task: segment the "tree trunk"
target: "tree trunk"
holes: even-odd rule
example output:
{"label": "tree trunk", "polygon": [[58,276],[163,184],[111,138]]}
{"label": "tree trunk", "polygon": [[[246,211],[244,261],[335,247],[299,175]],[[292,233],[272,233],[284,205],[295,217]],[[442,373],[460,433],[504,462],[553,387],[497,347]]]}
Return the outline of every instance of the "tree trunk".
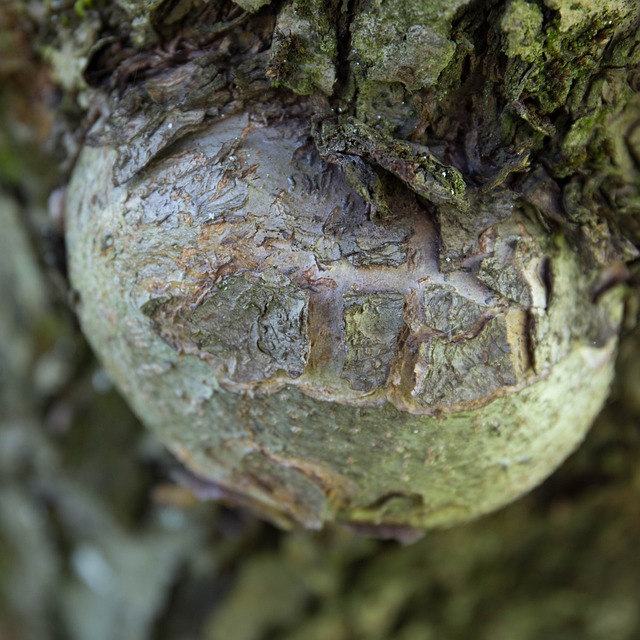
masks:
{"label": "tree trunk", "polygon": [[[3,68],[8,102],[24,122],[20,100],[51,94],[52,78],[62,98],[52,138],[64,143],[68,165],[82,149],[67,196],[66,221],[74,302],[88,338],[139,417],[191,468],[174,471],[198,495],[247,506],[283,526],[319,527],[336,520],[377,536],[413,539],[424,527],[458,523],[507,503],[542,480],[580,442],[608,391],[619,333],[631,324],[635,300],[629,291],[639,241],[638,8],[633,2],[313,2],[155,2],[152,7],[133,1],[107,5],[52,6],[44,16],[23,3],[13,3],[26,45],[44,56],[31,61],[39,81],[25,84],[23,69]],[[323,570],[322,537],[297,534],[245,562],[232,594],[205,625],[211,604],[194,604],[199,579],[217,585],[213,560],[200,576],[190,565],[208,535],[225,538],[228,525],[250,538],[253,522],[219,511],[213,526],[180,490],[162,485],[149,506],[145,469],[118,464],[120,442],[135,448],[140,435],[109,433],[103,445],[114,450],[101,461],[98,426],[83,445],[79,403],[99,425],[100,399],[82,400],[89,376],[78,353],[65,361],[78,371],[65,385],[46,387],[46,348],[7,339],[16,388],[2,415],[7,434],[22,432],[36,465],[6,468],[11,481],[0,508],[8,550],[20,548],[7,584],[12,618],[32,621],[26,636],[45,637],[55,616],[65,638],[179,637],[180,629],[210,637],[261,638],[277,627],[282,638],[491,637],[519,628],[519,637],[536,637],[548,627],[567,637],[635,637],[640,623],[625,601],[639,579],[634,561],[633,457],[637,416],[637,337],[622,343],[624,378],[616,383],[616,398],[584,452],[533,496],[498,515],[402,551],[385,547],[350,584],[348,612],[336,613],[344,596],[340,568]],[[53,184],[36,161],[45,133],[28,147],[6,126],[1,169],[8,229],[37,229],[44,197]],[[327,536],[345,568],[373,549],[332,528]],[[59,320],[48,341],[75,334],[47,302],[16,303],[25,315]],[[412,609],[421,590],[440,591],[449,609],[438,622]],[[3,274],[39,269],[20,265],[25,249],[5,235]],[[512,559],[527,554],[525,587],[516,591],[498,546]],[[3,334],[34,345],[41,329],[10,317]],[[31,601],[16,581],[22,563],[39,569],[38,595]],[[562,543],[587,549],[544,567],[545,549]],[[70,430],[53,449],[38,436],[38,423]],[[50,109],[31,115],[24,131],[51,131]],[[107,621],[123,612],[135,613],[115,636]],[[138,586],[150,596],[135,606],[120,599]],[[254,591],[264,579],[275,586],[262,607]],[[187,522],[173,531],[160,521],[187,512]],[[584,588],[590,578],[575,569],[587,565],[605,578]],[[45,286],[28,284],[30,300],[46,300]],[[33,388],[29,372],[35,361],[45,386]],[[491,585],[472,587],[477,572],[494,577]],[[69,559],[75,578],[56,565],[58,557]],[[23,525],[12,516],[21,503],[26,510]],[[457,557],[464,546],[474,548],[472,560]],[[13,460],[9,434],[0,448]],[[601,608],[592,620],[585,613],[596,601]],[[156,573],[131,568],[132,557]],[[561,582],[574,600],[559,600]],[[25,530],[39,531],[30,545]],[[247,605],[256,615],[242,622]],[[51,354],[54,368],[66,359]]]}
{"label": "tree trunk", "polygon": [[[161,44],[125,59],[121,40],[94,49],[87,71],[105,102],[75,170],[67,202],[67,239],[72,283],[79,293],[78,313],[86,333],[135,411],[208,486],[203,492],[245,503],[281,524],[297,522],[317,529],[331,519],[401,537],[426,527],[458,523],[501,506],[538,484],[580,442],[607,394],[623,305],[621,291],[611,287],[636,251],[619,224],[622,213],[611,206],[622,199],[633,209],[635,167],[625,176],[613,148],[632,144],[635,70],[609,68],[635,51],[638,15],[631,4],[542,7],[527,3],[412,2],[339,4],[302,1],[258,7],[219,3],[181,14],[163,4],[130,35],[147,44],[152,24]],[[613,151],[596,155],[594,144]]]}

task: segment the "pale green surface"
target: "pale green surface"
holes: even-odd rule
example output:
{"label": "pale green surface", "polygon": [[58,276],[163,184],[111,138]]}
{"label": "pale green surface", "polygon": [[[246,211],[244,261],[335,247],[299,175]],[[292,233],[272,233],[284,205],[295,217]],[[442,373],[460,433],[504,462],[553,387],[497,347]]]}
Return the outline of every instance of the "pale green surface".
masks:
{"label": "pale green surface", "polygon": [[468,0],[447,1],[443,0],[428,1],[396,0],[389,1],[373,0],[363,4],[352,26],[352,47],[356,65],[366,65],[366,79],[373,82],[402,82],[409,90],[414,91],[434,84],[440,73],[452,58],[456,46],[449,38],[452,18],[460,8],[468,4]]}
{"label": "pale green surface", "polygon": [[623,20],[634,20],[637,16],[637,12],[640,7],[636,0],[608,0],[604,2],[596,0],[543,0],[546,6],[559,12],[560,16],[560,29],[566,32],[582,23],[607,14],[610,19],[619,22]]}
{"label": "pale green surface", "polygon": [[270,3],[272,0],[237,0],[236,4],[249,11],[256,11],[262,7]]}
{"label": "pale green surface", "polygon": [[543,40],[541,30],[543,19],[543,14],[538,6],[525,0],[512,0],[507,6],[501,22],[501,28],[507,34],[508,44],[507,53],[510,57],[519,56],[528,62],[533,62],[541,56],[543,48]]}

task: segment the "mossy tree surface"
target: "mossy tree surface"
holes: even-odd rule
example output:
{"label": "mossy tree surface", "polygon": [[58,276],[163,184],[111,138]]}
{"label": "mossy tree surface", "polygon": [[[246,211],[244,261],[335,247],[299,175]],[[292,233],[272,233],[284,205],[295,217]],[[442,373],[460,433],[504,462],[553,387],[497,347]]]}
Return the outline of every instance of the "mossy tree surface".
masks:
{"label": "mossy tree surface", "polygon": [[[638,5],[634,2],[356,2],[352,4],[297,0],[285,3],[189,5],[161,3],[149,14],[132,2],[122,6],[132,29],[97,41],[87,58],[85,95],[102,104],[69,188],[67,221],[71,276],[80,296],[78,309],[85,331],[138,414],[199,475],[212,481],[213,494],[232,496],[281,523],[298,522],[314,528],[333,518],[385,532],[460,522],[512,500],[545,477],[580,441],[606,396],[623,308],[622,291],[614,288],[637,253],[638,172],[637,161]],[[97,15],[118,15],[118,7]]]}
{"label": "mossy tree surface", "polygon": [[[634,640],[640,635],[638,534],[640,382],[638,329],[621,342],[612,398],[581,450],[539,489],[500,512],[446,532],[430,531],[425,540],[406,548],[375,542],[329,525],[323,533],[280,533],[244,513],[196,501],[190,493],[168,482],[167,459],[110,388],[105,372],[92,360],[67,308],[59,272],[61,220],[58,191],[45,203],[60,165],[41,152],[48,136],[68,158],[98,114],[108,115],[116,127],[95,129],[90,143],[118,147],[104,162],[119,158],[120,184],[173,155],[165,146],[196,127],[213,132],[222,115],[271,126],[286,107],[298,119],[310,118],[315,142],[296,156],[304,162],[315,145],[349,180],[356,196],[370,203],[372,218],[354,217],[364,232],[361,247],[353,236],[340,238],[341,215],[327,219],[326,234],[337,241],[312,246],[326,258],[342,249],[354,261],[342,273],[402,264],[411,220],[430,220],[436,232],[442,215],[475,233],[462,201],[434,202],[451,182],[417,181],[403,169],[451,167],[454,186],[482,199],[482,185],[517,193],[518,211],[498,222],[535,231],[527,248],[566,265],[535,281],[502,275],[505,257],[526,273],[528,255],[507,243],[482,261],[482,283],[491,288],[508,287],[509,298],[546,292],[588,291],[592,296],[554,295],[557,322],[549,325],[567,341],[539,341],[539,362],[549,361],[558,345],[582,345],[572,358],[607,354],[616,337],[596,329],[617,327],[622,281],[633,281],[633,245],[638,246],[638,47],[632,3],[528,2],[458,4],[450,18],[421,9],[433,32],[384,24],[384,4],[353,3],[346,17],[336,19],[339,8],[307,3],[316,14],[294,30],[303,3],[243,2],[245,13],[231,4],[123,2],[9,2],[0,15],[0,288],[4,299],[0,312],[0,636],[14,640],[166,640],[189,637],[259,640],[399,640],[557,637],[566,640]],[[351,398],[385,383],[385,367],[361,366],[394,353],[401,293],[394,278],[382,293],[345,290],[342,310],[350,337],[336,379]],[[488,307],[443,279],[456,277],[470,238],[453,233],[430,254],[440,273],[429,285],[430,305],[407,326],[430,324],[433,349],[464,351],[464,341],[454,341],[459,323],[467,330]],[[265,372],[280,360],[294,377],[311,351],[279,349],[267,327],[310,326],[309,305],[272,270],[256,292],[253,273],[231,274],[214,293],[240,302],[251,293],[266,313],[259,358]],[[215,331],[213,298],[158,332],[168,362],[176,361],[176,338],[218,357],[225,350]],[[359,408],[374,417],[366,424],[383,445],[359,453],[370,470],[384,455],[385,473],[403,470],[401,422],[414,420],[388,401],[382,411],[395,415],[391,438],[378,431],[377,406]],[[366,532],[378,516],[388,522],[418,511],[420,499],[397,495],[350,516],[353,528]],[[149,324],[179,309],[176,296],[134,301]],[[201,496],[241,502],[241,496],[173,468]],[[91,112],[83,127],[52,127],[54,108],[71,117],[79,108]],[[394,217],[395,206],[414,194],[431,215]],[[309,511],[264,510],[279,521],[316,517],[313,489]],[[447,417],[466,442],[480,443],[482,422],[470,433],[463,418]],[[545,455],[562,457],[554,443],[574,437],[554,421]],[[569,380],[561,367],[549,373],[547,393],[562,394]],[[368,49],[370,34],[349,25],[376,25],[386,58]],[[314,398],[293,384],[281,394],[313,409]],[[260,418],[285,440],[298,437],[265,413]],[[105,233],[92,236],[106,259],[117,246]],[[513,104],[506,89],[514,76],[527,86]],[[298,220],[300,240],[308,244],[316,221]],[[235,369],[235,384],[256,383],[245,364]],[[585,378],[583,368],[573,380],[577,412]],[[256,415],[279,399],[264,397],[247,411]],[[505,434],[502,424],[494,423],[488,449]],[[408,144],[430,152],[413,165]],[[378,526],[377,534],[410,535],[406,529]],[[250,460],[268,476],[274,470],[254,455]],[[459,385],[442,386],[449,398],[466,390]],[[282,54],[292,42],[305,60]],[[272,307],[288,300],[288,313],[279,316]],[[491,166],[470,179],[469,166]],[[509,356],[496,371],[515,371]],[[414,73],[401,70],[395,60],[409,61]],[[91,175],[116,190],[106,173]],[[483,325],[500,337],[500,321]],[[277,18],[286,27],[269,39]],[[412,188],[395,190],[396,181],[410,181]],[[512,434],[528,456],[532,446]],[[514,458],[524,474],[528,457]],[[446,465],[436,448],[430,460]],[[251,24],[234,35],[232,26]]]}

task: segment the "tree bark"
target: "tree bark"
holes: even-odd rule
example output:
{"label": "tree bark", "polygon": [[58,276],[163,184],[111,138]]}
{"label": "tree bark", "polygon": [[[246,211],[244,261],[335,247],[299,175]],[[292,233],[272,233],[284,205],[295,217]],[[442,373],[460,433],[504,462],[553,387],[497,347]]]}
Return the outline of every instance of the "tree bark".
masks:
{"label": "tree bark", "polygon": [[238,6],[223,3],[187,13],[162,5],[130,35],[147,44],[152,28],[161,43],[114,64],[124,44],[112,41],[92,53],[86,77],[100,79],[104,115],[93,126],[69,191],[67,221],[72,283],[80,293],[79,313],[85,331],[140,417],[201,477],[212,481],[211,494],[235,497],[284,524],[293,520],[313,528],[335,519],[388,532],[456,523],[498,507],[537,484],[578,444],[606,396],[622,309],[622,293],[610,290],[610,271],[624,273],[623,263],[636,255],[622,218],[633,209],[635,167],[625,177],[616,154],[596,154],[593,146],[633,147],[635,70],[615,63],[635,54],[638,15],[633,4],[598,5],[410,2],[337,4],[299,0],[281,5]]}
{"label": "tree bark", "polygon": [[[63,98],[56,140],[65,140],[67,161],[87,142],[68,195],[68,228],[77,303],[86,332],[139,416],[196,471],[175,472],[200,495],[249,506],[283,525],[299,522],[314,528],[336,518],[361,531],[407,539],[424,526],[455,522],[494,507],[529,488],[577,444],[605,396],[617,334],[633,316],[633,264],[638,244],[638,9],[633,2],[470,3],[243,3],[171,3],[54,7],[47,16],[30,15],[26,39],[43,53]],[[634,566],[634,508],[637,337],[626,339],[614,400],[584,452],[533,496],[502,513],[403,551],[383,550],[368,575],[354,579],[349,597],[366,609],[379,609],[379,620],[334,612],[345,591],[306,582],[305,573],[325,563],[321,537],[291,536],[272,562],[259,555],[246,562],[232,594],[208,624],[210,638],[234,636],[248,601],[257,613],[256,575],[269,575],[277,589],[243,634],[257,639],[279,624],[284,637],[386,637],[398,630],[407,637],[491,635],[514,625],[533,638],[544,620],[555,630],[575,622],[576,637],[634,637],[639,621],[629,612],[612,632],[606,613],[620,610],[638,578]],[[63,606],[61,626],[74,638],[111,637],[108,623],[93,628],[81,612],[127,611],[118,598],[92,596],[91,576],[83,573],[100,556],[117,569],[116,589],[136,589],[127,557],[154,558],[148,541],[166,561],[141,583],[158,585],[127,632],[133,637],[152,637],[154,611],[184,612],[198,576],[177,569],[212,530],[180,494],[177,511],[190,513],[189,525],[174,536],[139,516],[136,506],[150,479],[138,468],[98,499],[118,474],[105,459],[102,481],[94,476],[101,454],[78,443],[79,419],[64,446],[85,451],[68,472],[51,463],[50,447],[38,438],[38,421],[54,425],[60,390],[40,391],[42,404],[2,414],[5,426],[19,421],[38,462],[28,469],[6,466],[12,480],[1,506],[7,549],[20,548],[20,564],[41,567],[39,609],[25,597],[12,600],[12,617],[34,620],[31,633],[46,637],[53,607]],[[199,202],[190,209],[172,188],[176,158],[200,162],[219,185],[221,172],[237,190],[222,194],[225,212],[245,184],[253,213],[270,207],[269,178],[304,208],[306,197],[325,203],[352,194],[352,217],[323,218],[321,234],[286,212],[261,225],[243,227],[228,250],[210,238],[233,227],[213,226],[217,204]],[[320,236],[336,240],[319,251],[326,266],[335,250],[342,273],[339,314],[315,272],[302,289],[281,279],[289,254],[259,256],[258,244],[240,247],[241,234],[271,233],[275,245],[292,229],[309,246]],[[32,238],[51,182],[21,142],[1,172],[9,200],[19,203]],[[453,612],[463,591],[473,603],[466,623],[449,611],[439,623],[413,614],[404,622],[386,595],[377,606],[364,584],[395,585],[406,608],[418,597],[409,583],[442,592]],[[423,246],[409,240],[419,224],[428,229],[430,282],[412,316],[397,272],[373,290],[361,274],[386,275]],[[439,382],[420,385],[412,359],[413,394],[392,383],[407,367],[397,348],[411,331]],[[456,369],[455,358],[474,361],[474,340],[486,335],[485,352],[502,341],[509,356],[492,358],[469,399],[468,369]],[[252,149],[268,155],[270,144],[302,165],[312,189],[289,184],[290,171],[263,163],[246,176]],[[30,405],[29,364],[42,355],[25,353],[12,338],[11,368],[24,371],[20,391],[5,395]],[[533,551],[524,590],[513,593],[513,572],[502,567],[501,545],[511,559]],[[346,568],[371,550],[333,530],[329,535]],[[256,322],[241,313],[253,305],[277,339],[261,333],[254,350],[242,342]],[[149,179],[165,185],[181,210],[153,202]],[[470,274],[495,298],[488,305],[460,284]],[[77,582],[68,579],[48,541],[59,539]],[[545,568],[546,549],[586,548]],[[134,232],[118,218],[124,200],[136,203]],[[439,556],[453,558],[468,545],[478,560],[451,559],[452,568],[435,569]],[[340,333],[337,347],[319,337],[331,321]],[[584,588],[586,577],[575,568],[587,566],[605,578]],[[37,334],[13,319],[4,335]],[[492,585],[471,589],[477,571],[493,577]],[[17,504],[29,505],[24,527],[12,518]],[[322,605],[302,621],[298,612],[316,597]],[[30,95],[11,72],[11,97]],[[176,278],[175,261],[190,259],[195,267]],[[147,508],[156,516],[172,512],[163,499]],[[406,577],[421,561],[432,578]],[[300,570],[298,550],[320,555]],[[202,631],[208,609],[203,605],[192,625]],[[229,367],[228,343],[245,359]],[[70,125],[82,110],[90,113],[72,135]],[[573,604],[560,600],[560,583],[574,594]],[[170,603],[163,585],[185,589]],[[583,612],[602,602],[597,624]],[[183,164],[181,180],[192,180],[196,167]],[[347,228],[355,219],[363,250]],[[237,526],[225,512],[215,526]],[[223,260],[234,254],[246,262],[230,266]],[[330,175],[329,194],[322,193],[322,175]],[[297,604],[277,609],[276,596]],[[47,305],[27,312],[47,318]],[[540,311],[539,294],[554,300]],[[134,278],[148,268],[143,289]],[[138,434],[120,440],[135,448]],[[30,545],[27,530],[43,533]],[[322,579],[338,581],[339,568]],[[80,518],[70,503],[84,504]],[[283,319],[269,309],[288,309]],[[289,580],[276,580],[285,566]]]}

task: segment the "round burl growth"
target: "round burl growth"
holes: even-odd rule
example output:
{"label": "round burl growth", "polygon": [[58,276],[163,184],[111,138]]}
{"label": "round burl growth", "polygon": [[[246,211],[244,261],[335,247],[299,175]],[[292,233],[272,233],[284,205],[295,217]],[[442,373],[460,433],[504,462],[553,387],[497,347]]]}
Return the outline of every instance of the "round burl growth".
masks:
{"label": "round burl growth", "polygon": [[[316,149],[331,146],[312,143],[308,124],[293,118],[269,122],[235,114],[181,140],[132,179],[114,182],[115,151],[107,146],[84,149],[70,187],[67,224],[70,265],[83,327],[108,369],[143,421],[209,486],[210,492],[245,504],[281,524],[296,522],[312,528],[334,520],[387,531],[458,523],[508,503],[546,477],[580,441],[607,394],[621,306],[613,292],[591,300],[592,277],[569,241],[542,228],[507,190],[464,207],[442,196],[438,210],[427,204],[418,187],[408,188],[390,172],[380,186],[377,208],[350,185],[344,163],[325,161]],[[462,228],[471,229],[459,247],[449,240]],[[449,193],[444,181],[428,188]],[[439,166],[426,181],[441,175]]]}

